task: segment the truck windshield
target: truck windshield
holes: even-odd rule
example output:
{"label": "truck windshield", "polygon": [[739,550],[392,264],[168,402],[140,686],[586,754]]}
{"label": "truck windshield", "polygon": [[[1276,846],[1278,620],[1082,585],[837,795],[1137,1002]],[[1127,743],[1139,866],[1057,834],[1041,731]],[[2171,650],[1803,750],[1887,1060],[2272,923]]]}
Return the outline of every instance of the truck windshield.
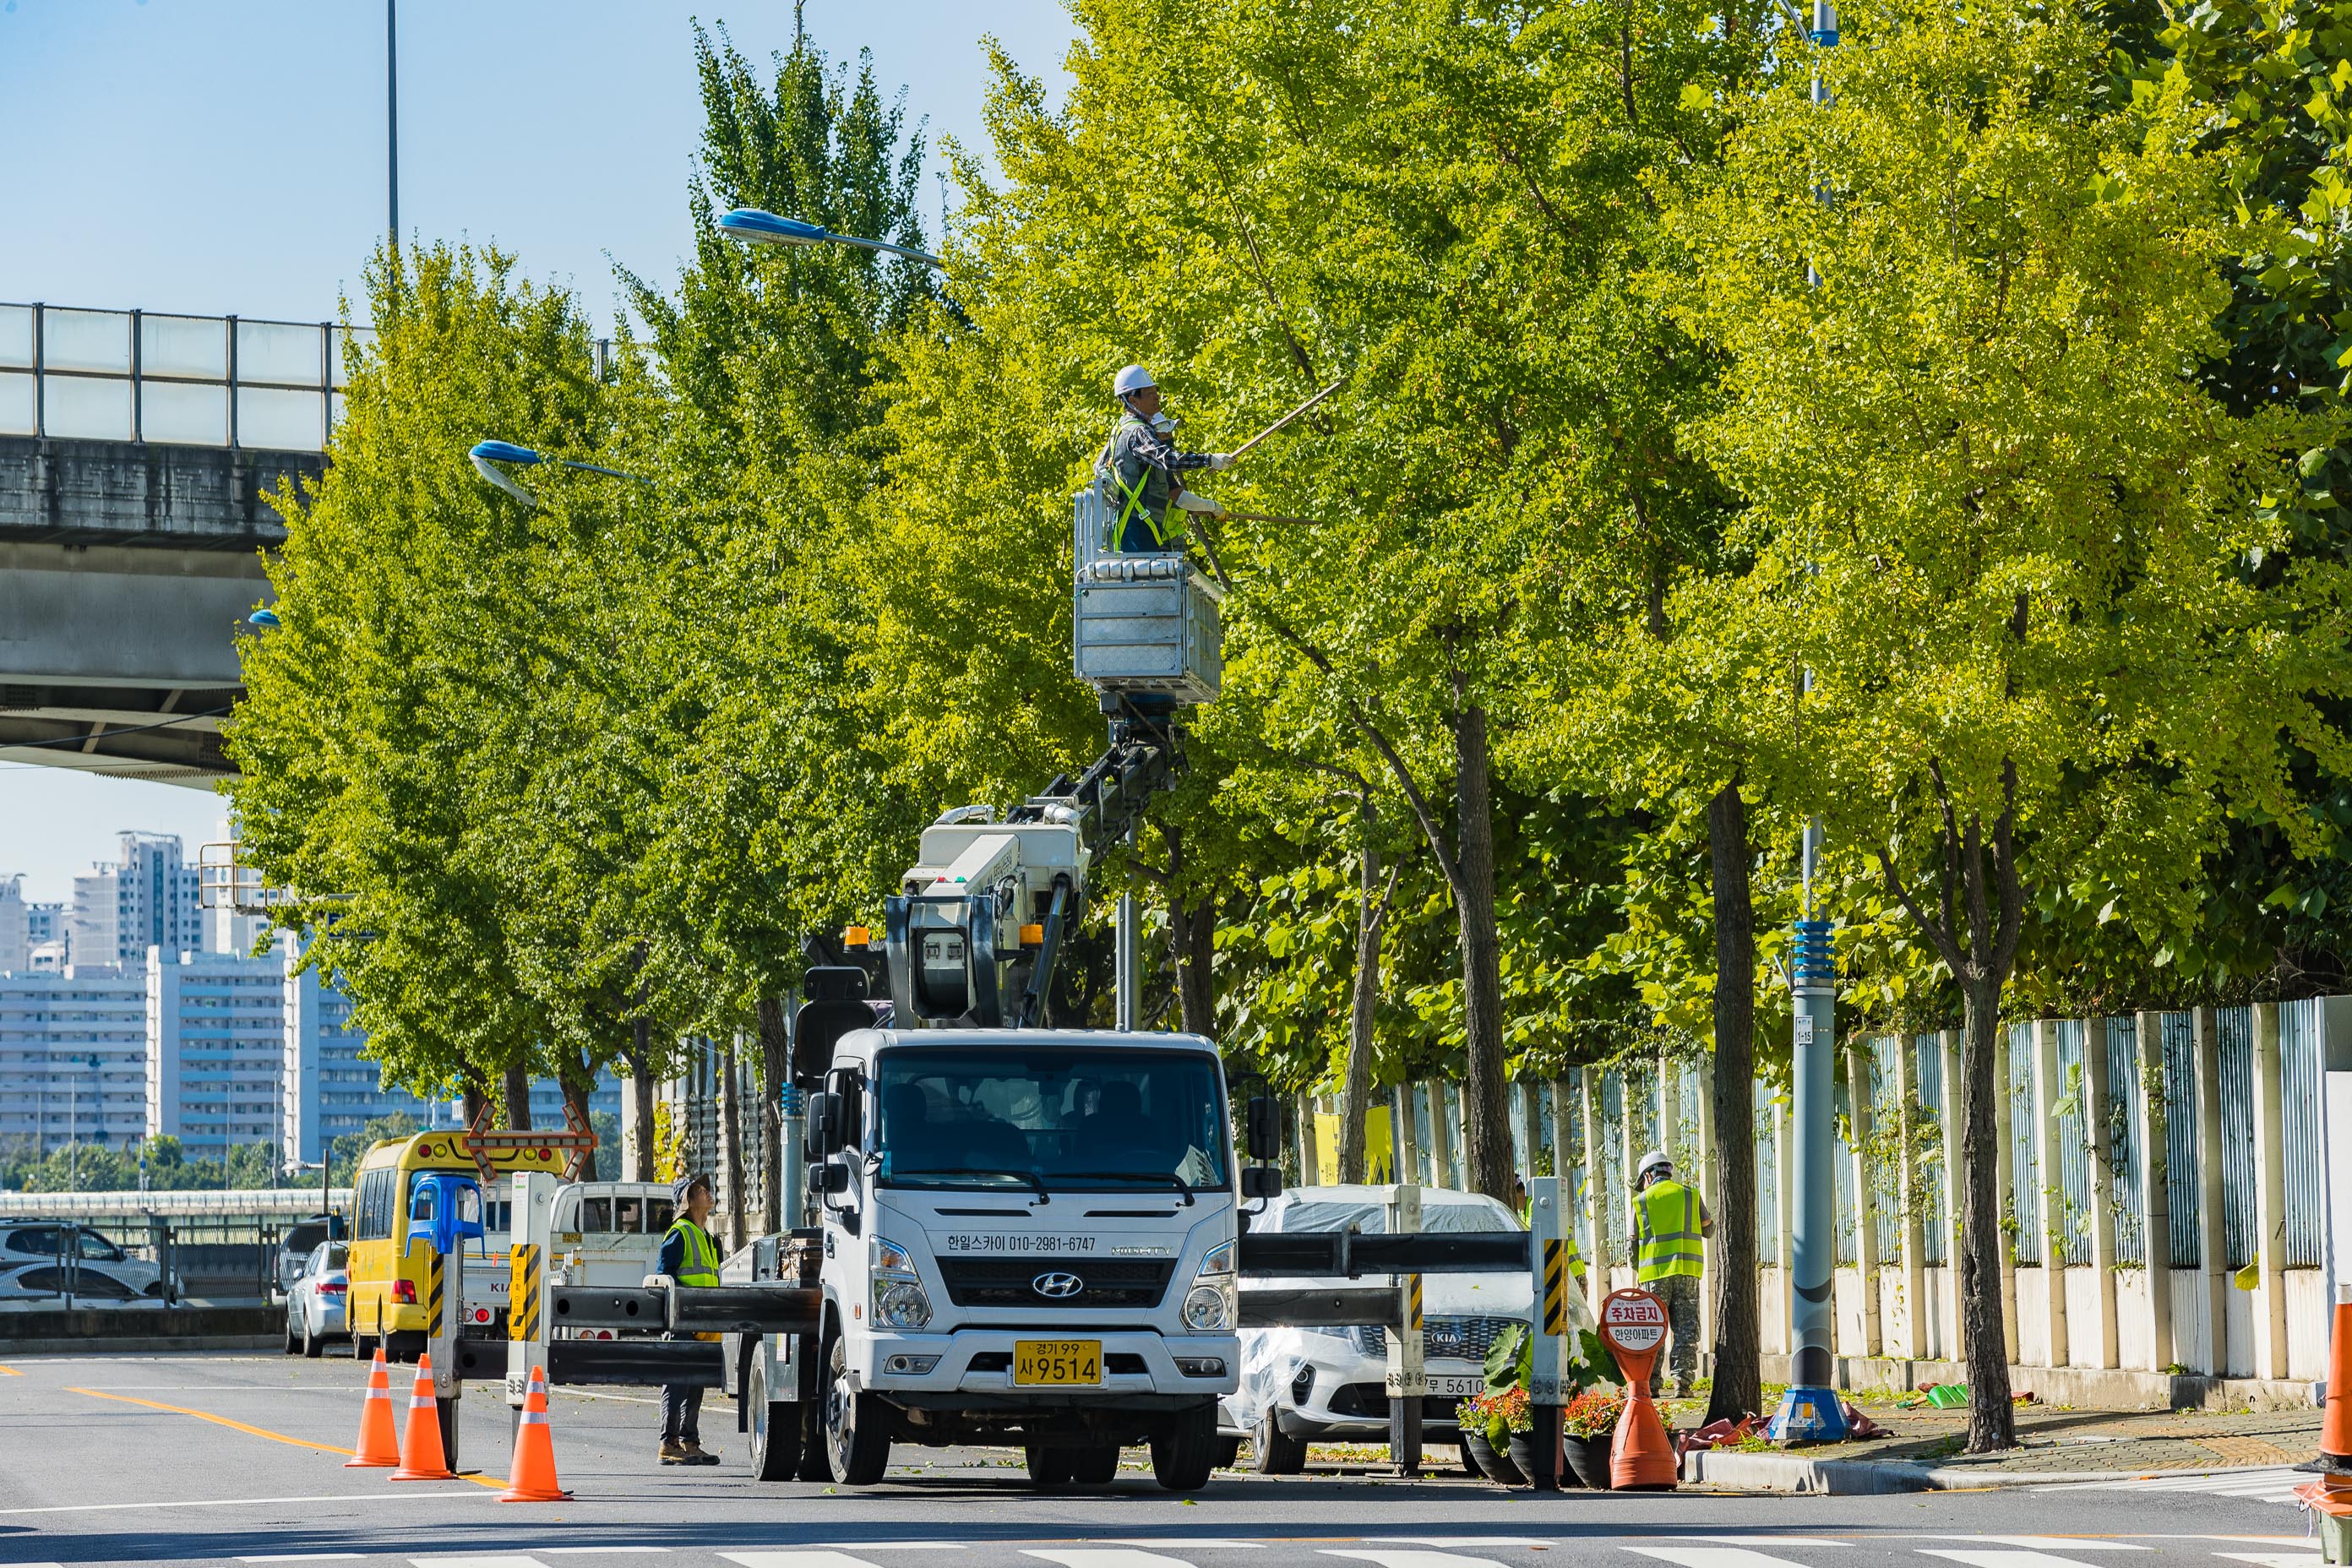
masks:
{"label": "truck windshield", "polygon": [[880,1177],[887,1184],[921,1188],[1065,1190],[1147,1188],[1217,1189],[1226,1185],[1226,1123],[1218,1063],[1192,1051],[985,1047],[902,1047],[882,1052],[877,1062]]}

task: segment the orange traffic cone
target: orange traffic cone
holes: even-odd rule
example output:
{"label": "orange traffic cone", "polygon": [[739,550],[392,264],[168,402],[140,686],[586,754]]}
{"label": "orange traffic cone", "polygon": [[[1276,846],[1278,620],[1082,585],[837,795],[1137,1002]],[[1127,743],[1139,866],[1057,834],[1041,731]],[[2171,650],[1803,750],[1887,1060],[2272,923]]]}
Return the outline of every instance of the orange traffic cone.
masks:
{"label": "orange traffic cone", "polygon": [[541,1502],[571,1500],[572,1494],[560,1488],[553,1457],[543,1368],[533,1365],[516,1435],[509,1489],[499,1497],[501,1502]]}
{"label": "orange traffic cone", "polygon": [[387,1363],[381,1347],[375,1352],[361,1418],[355,1456],[346,1462],[345,1468],[396,1467],[400,1460]]}
{"label": "orange traffic cone", "polygon": [[2319,1456],[2295,1468],[2341,1478],[2352,1478],[2352,1284],[2338,1284],[2333,1314],[2329,1365]]}
{"label": "orange traffic cone", "polygon": [[456,1479],[446,1467],[429,1353],[421,1355],[410,1400],[400,1468],[387,1479],[395,1481],[440,1480]]}

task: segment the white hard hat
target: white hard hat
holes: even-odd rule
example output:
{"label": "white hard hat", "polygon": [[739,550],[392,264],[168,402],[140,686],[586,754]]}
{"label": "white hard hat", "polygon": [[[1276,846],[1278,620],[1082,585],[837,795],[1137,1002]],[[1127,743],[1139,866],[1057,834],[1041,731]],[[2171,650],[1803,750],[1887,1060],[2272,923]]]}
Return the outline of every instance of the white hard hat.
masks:
{"label": "white hard hat", "polygon": [[1148,372],[1139,364],[1129,364],[1120,370],[1114,380],[1114,396],[1124,397],[1141,389],[1156,387],[1156,383]]}
{"label": "white hard hat", "polygon": [[1643,1153],[1636,1164],[1635,1178],[1637,1184],[1654,1170],[1672,1171],[1671,1161],[1662,1150],[1654,1148]]}

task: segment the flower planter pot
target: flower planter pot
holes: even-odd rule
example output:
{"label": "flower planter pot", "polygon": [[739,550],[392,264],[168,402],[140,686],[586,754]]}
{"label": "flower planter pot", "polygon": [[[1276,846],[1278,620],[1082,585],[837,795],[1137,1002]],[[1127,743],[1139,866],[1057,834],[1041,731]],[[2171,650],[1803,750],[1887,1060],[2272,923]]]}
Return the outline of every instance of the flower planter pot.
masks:
{"label": "flower planter pot", "polygon": [[1536,1435],[1531,1432],[1514,1432],[1508,1437],[1508,1447],[1510,1460],[1528,1483],[1539,1490],[1555,1490],[1559,1486],[1556,1467],[1552,1475],[1546,1475],[1544,1459],[1538,1456]]}
{"label": "flower planter pot", "polygon": [[1612,1437],[1608,1436],[1591,1437],[1564,1435],[1562,1440],[1567,1468],[1584,1487],[1593,1489],[1611,1489],[1611,1473]]}
{"label": "flower planter pot", "polygon": [[1506,1486],[1526,1485],[1525,1478],[1507,1454],[1496,1452],[1484,1433],[1465,1430],[1462,1436],[1463,1446],[1486,1478]]}

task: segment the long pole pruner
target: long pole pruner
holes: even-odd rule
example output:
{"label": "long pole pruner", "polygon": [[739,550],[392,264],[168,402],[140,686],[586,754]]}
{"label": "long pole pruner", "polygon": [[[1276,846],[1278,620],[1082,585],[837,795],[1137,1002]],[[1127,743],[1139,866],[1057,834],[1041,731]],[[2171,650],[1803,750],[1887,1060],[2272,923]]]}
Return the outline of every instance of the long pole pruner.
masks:
{"label": "long pole pruner", "polygon": [[1344,384],[1344,376],[1328,385],[1234,450],[1230,456],[1236,460],[1255,446],[1319,404]]}

